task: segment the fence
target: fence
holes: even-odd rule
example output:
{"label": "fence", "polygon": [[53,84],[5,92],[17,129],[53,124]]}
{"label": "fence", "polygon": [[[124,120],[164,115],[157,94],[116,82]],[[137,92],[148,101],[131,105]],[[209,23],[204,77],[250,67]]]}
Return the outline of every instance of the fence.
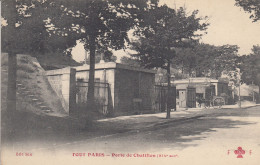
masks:
{"label": "fence", "polygon": [[[154,103],[153,108],[155,111],[159,111],[161,112],[166,111],[167,107],[167,98],[168,90],[167,86],[157,85],[155,85],[154,88],[154,96],[153,101]],[[169,101],[169,105],[170,109],[175,109],[176,111],[176,89],[175,87],[171,87],[169,93],[168,97]]]}
{"label": "fence", "polygon": [[[107,115],[109,112],[109,103],[110,105],[109,98],[110,91],[109,88],[109,84],[107,83],[99,82],[95,82],[94,87],[94,91],[95,103],[99,112],[103,114],[103,115]],[[79,108],[83,108],[87,106],[87,100],[88,86],[88,82],[82,81],[77,81],[76,84],[76,104]]]}
{"label": "fence", "polygon": [[[110,112],[111,98],[110,85],[107,83],[99,82],[95,82],[94,91],[95,100],[96,104],[98,107],[98,111],[104,115],[106,115]],[[146,97],[150,97],[152,102],[152,108],[154,112],[162,112],[166,111],[167,107],[167,97],[168,91],[167,86],[155,85],[153,89],[154,90],[153,95]],[[76,84],[76,105],[80,108],[84,108],[88,105],[87,104],[88,82],[82,81],[77,81]],[[175,87],[171,87],[169,93],[169,105],[170,109],[176,109],[176,89]],[[134,110],[135,109],[140,109],[137,111],[143,111],[142,108],[144,108],[144,104],[143,100],[138,107],[134,107],[138,105],[133,105]]]}

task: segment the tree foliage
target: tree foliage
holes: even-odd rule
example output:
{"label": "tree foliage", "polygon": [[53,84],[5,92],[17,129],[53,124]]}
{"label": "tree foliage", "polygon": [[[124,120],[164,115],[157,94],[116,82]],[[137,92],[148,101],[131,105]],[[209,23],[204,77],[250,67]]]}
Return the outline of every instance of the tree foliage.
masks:
{"label": "tree foliage", "polygon": [[[105,51],[101,50],[97,50],[95,57],[95,63],[100,63],[101,59],[104,58],[102,59],[106,62],[116,62],[117,58],[117,57],[113,55],[112,51],[107,50]],[[88,59],[86,59],[86,60],[81,63],[83,63],[90,64],[90,60]]]}
{"label": "tree foliage", "polygon": [[8,54],[8,73],[7,106],[8,112],[11,112],[9,116],[11,116],[16,109],[16,76],[17,68],[16,66],[17,62],[16,58],[17,54],[27,53],[30,54],[44,54],[47,52],[59,51],[59,52],[63,51],[72,46],[76,44],[76,42],[70,39],[66,35],[54,36],[59,34],[57,33],[50,33],[55,30],[49,20],[50,17],[59,16],[57,8],[53,4],[53,0],[2,0],[1,7],[2,11],[1,15],[2,19],[1,37],[2,51],[9,53]]}
{"label": "tree foliage", "polygon": [[214,46],[206,44],[198,44],[194,46],[195,47],[178,49],[176,58],[173,61],[174,67],[180,70],[185,75],[186,73],[188,77],[201,77],[206,76],[209,74],[210,70],[215,70],[213,69],[215,57],[217,57],[217,48]]}
{"label": "tree foliage", "polygon": [[135,58],[129,57],[124,56],[120,59],[122,64],[126,64],[130,66],[139,67],[141,67],[140,63],[138,59],[133,59]]}
{"label": "tree foliage", "polygon": [[16,1],[2,0],[2,17],[6,22],[2,28],[2,48],[4,52],[14,51],[17,53],[27,53],[32,54],[36,52],[42,54],[49,52],[62,52],[69,48],[74,46],[76,43],[73,39],[68,36],[58,34],[50,23],[49,21],[50,17],[54,17],[55,15],[59,15],[55,7],[50,0],[24,0]]}
{"label": "tree foliage", "polygon": [[210,77],[218,79],[220,77],[224,74],[231,76],[233,76],[234,72],[235,70],[236,72],[237,64],[237,60],[238,54],[237,56],[238,47],[235,45],[231,45],[215,46],[207,44],[203,44],[198,44],[191,48],[178,49],[177,53],[177,57],[173,60],[174,65],[177,69],[181,70],[184,75],[187,74],[189,78],[190,77]]}
{"label": "tree foliage", "polygon": [[100,49],[104,50],[110,48],[116,50],[120,49],[125,47],[125,42],[129,40],[127,32],[141,19],[140,13],[148,7],[147,0],[135,0],[131,1],[125,0],[113,0],[109,1],[97,0],[80,0],[76,1],[66,0],[56,0],[54,4],[59,9],[62,14],[58,17],[51,18],[51,22],[55,25],[55,30],[72,35],[71,32],[75,32],[78,34],[77,39],[83,42],[86,50],[90,50],[92,45],[95,44],[95,51]]}
{"label": "tree foliage", "polygon": [[258,0],[236,0],[236,5],[241,7],[247,12],[251,14],[250,17],[250,19],[253,19],[253,22],[257,22],[256,21],[260,20],[260,1]]}
{"label": "tree foliage", "polygon": [[259,93],[260,91],[260,47],[258,44],[257,46],[253,46],[252,51],[252,53],[248,55],[245,55],[240,58],[240,66],[239,66],[241,73],[241,79],[242,83],[245,83],[249,85],[253,84],[258,86],[259,88]]}
{"label": "tree foliage", "polygon": [[198,11],[193,11],[190,16],[187,15],[185,9],[181,8],[176,11],[166,6],[161,6],[151,11],[142,25],[136,32],[140,37],[140,38],[137,42],[133,42],[133,49],[137,51],[137,54],[133,54],[133,57],[139,58],[142,65],[148,68],[159,67],[166,69],[168,62],[174,58],[176,53],[175,49],[181,47],[186,47],[191,45],[191,43],[196,42],[201,35],[201,34],[195,32],[205,30],[208,25],[207,23],[201,23],[202,18],[197,18]]}

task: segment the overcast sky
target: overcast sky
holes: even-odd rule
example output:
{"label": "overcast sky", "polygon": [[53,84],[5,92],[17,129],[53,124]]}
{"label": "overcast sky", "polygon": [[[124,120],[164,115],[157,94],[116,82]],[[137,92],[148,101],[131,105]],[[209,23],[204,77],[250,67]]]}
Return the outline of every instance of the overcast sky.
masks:
{"label": "overcast sky", "polygon": [[[249,14],[244,12],[240,7],[234,6],[236,0],[160,0],[160,4],[166,4],[170,7],[174,8],[178,8],[185,5],[187,11],[199,10],[199,16],[208,16],[210,25],[208,28],[207,33],[203,36],[201,40],[202,42],[218,46],[226,44],[237,45],[240,47],[239,54],[246,54],[250,53],[253,45],[260,44],[260,21],[253,23],[251,19],[249,19]],[[75,60],[80,61],[84,60],[84,49],[82,45],[78,44],[73,50],[73,56]],[[126,54],[124,51],[118,51],[114,53],[117,57],[119,61],[122,56]]]}

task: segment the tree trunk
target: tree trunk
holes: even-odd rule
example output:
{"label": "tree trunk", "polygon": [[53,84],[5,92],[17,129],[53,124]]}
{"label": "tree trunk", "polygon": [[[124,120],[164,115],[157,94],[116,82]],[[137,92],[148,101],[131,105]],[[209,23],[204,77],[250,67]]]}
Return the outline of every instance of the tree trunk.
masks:
{"label": "tree trunk", "polygon": [[192,77],[192,73],[190,65],[188,71],[189,77]]}
{"label": "tree trunk", "polygon": [[171,80],[170,65],[170,61],[168,61],[167,66],[167,113],[166,118],[169,119],[170,119],[170,110],[171,112],[170,105],[170,100],[171,102],[170,97],[170,95],[169,97],[171,88],[171,84],[170,80],[171,82],[170,78]]}
{"label": "tree trunk", "polygon": [[260,84],[258,84],[259,91],[258,96],[258,100],[257,98],[256,103],[260,103]]}
{"label": "tree trunk", "polygon": [[10,116],[13,116],[13,112],[14,114],[16,110],[16,88],[17,66],[17,58],[15,53],[8,53],[8,79],[7,96],[7,111]]}
{"label": "tree trunk", "polygon": [[8,138],[12,145],[14,143],[13,139],[15,135],[16,123],[15,125],[16,118],[16,114],[15,116],[16,110],[16,88],[17,70],[17,55],[14,53],[8,53],[8,76],[7,95],[7,124],[9,131],[7,138]]}
{"label": "tree trunk", "polygon": [[89,108],[94,108],[95,103],[94,102],[94,87],[95,71],[95,54],[96,48],[95,37],[96,36],[92,35],[90,37],[90,60],[89,77],[88,86],[87,103]]}

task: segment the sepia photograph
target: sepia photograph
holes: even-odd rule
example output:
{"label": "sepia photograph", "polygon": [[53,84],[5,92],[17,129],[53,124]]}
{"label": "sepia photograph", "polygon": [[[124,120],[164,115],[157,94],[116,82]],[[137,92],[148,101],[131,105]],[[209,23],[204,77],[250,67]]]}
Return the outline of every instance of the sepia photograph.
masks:
{"label": "sepia photograph", "polygon": [[0,69],[1,73],[1,165],[87,165],[146,164],[155,165],[159,164],[184,165],[260,165],[260,0],[1,0],[1,65]]}

